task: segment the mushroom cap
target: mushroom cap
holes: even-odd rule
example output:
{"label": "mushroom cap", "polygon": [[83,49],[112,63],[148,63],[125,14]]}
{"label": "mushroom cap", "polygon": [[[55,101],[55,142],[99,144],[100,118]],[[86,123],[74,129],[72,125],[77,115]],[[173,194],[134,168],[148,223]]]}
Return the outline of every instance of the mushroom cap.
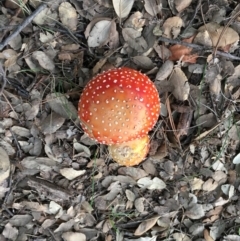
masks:
{"label": "mushroom cap", "polygon": [[101,143],[111,145],[111,144],[122,143],[143,137],[153,128],[159,116],[160,110],[160,101],[158,91],[150,79],[145,75],[135,70],[124,67],[123,68],[113,69],[102,73],[93,78],[86,86],[83,91],[78,106],[78,113],[83,130],[92,138]]}
{"label": "mushroom cap", "polygon": [[120,165],[128,166],[132,166],[137,165],[143,161],[147,154],[149,149],[149,137],[150,136],[146,135],[141,138],[136,139],[125,143],[117,144],[112,145],[108,147],[109,153],[112,159],[118,163]]}

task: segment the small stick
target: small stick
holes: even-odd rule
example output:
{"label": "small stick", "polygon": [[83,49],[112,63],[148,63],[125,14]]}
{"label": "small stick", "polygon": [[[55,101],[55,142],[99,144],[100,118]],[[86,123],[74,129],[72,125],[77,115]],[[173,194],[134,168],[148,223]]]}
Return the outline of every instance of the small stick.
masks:
{"label": "small stick", "polygon": [[39,7],[30,15],[18,26],[12,34],[8,36],[5,40],[0,43],[0,51],[13,39],[29,24],[32,22],[32,21],[36,16],[37,15],[43,10],[47,7],[47,4],[43,3],[44,4],[39,5]]}

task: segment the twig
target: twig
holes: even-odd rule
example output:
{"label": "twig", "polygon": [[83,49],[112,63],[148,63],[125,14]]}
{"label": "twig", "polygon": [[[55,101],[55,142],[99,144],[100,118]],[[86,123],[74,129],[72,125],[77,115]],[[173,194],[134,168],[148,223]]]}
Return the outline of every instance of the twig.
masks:
{"label": "twig", "polygon": [[2,77],[3,81],[2,86],[0,90],[0,96],[1,96],[6,85],[7,80],[5,71],[4,70],[2,66],[2,64],[0,64],[0,77],[2,74]]}
{"label": "twig", "polygon": [[[196,44],[189,43],[182,41],[181,41],[174,39],[170,39],[163,37],[159,37],[158,40],[160,41],[167,42],[173,44],[177,44],[181,45],[198,50],[204,50],[206,52],[211,52],[214,50],[210,47],[208,47]],[[227,58],[240,61],[240,57],[235,56],[228,53],[227,53],[220,51],[216,51],[216,54]]]}
{"label": "twig", "polygon": [[29,24],[32,22],[32,21],[36,16],[37,15],[43,10],[47,7],[47,4],[43,3],[44,4],[39,5],[39,7],[30,15],[19,25],[18,26],[12,34],[8,36],[5,40],[0,43],[0,51],[13,39]]}

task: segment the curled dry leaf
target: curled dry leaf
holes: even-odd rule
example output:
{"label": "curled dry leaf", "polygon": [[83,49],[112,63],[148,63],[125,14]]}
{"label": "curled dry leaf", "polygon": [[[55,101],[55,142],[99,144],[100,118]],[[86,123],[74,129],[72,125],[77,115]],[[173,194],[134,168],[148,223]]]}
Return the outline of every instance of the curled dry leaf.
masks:
{"label": "curled dry leaf", "polygon": [[134,1],[135,0],[113,0],[113,6],[115,11],[119,18],[124,18],[128,16],[132,8]]}
{"label": "curled dry leaf", "polygon": [[[174,61],[179,60],[181,59],[183,62],[192,63],[196,63],[197,57],[198,59],[198,54],[192,54],[192,48],[186,47],[188,46],[181,45],[175,44],[177,45],[170,46],[169,50],[171,51],[171,55],[169,59]],[[183,42],[192,43],[193,37],[192,37],[188,39],[184,39]]]}
{"label": "curled dry leaf", "polygon": [[124,24],[124,28],[132,28],[139,31],[142,31],[142,27],[145,25],[145,21],[147,20],[143,19],[143,14],[141,12],[137,11],[138,12],[133,13],[126,21]]}
{"label": "curled dry leaf", "polygon": [[47,7],[48,8],[43,9],[33,20],[33,22],[39,25],[44,25],[42,24],[50,23],[55,24],[55,21],[57,21],[58,16],[56,12],[52,12],[52,10],[51,9]]}
{"label": "curled dry leaf", "polygon": [[10,171],[10,164],[9,157],[6,151],[1,147],[0,148],[0,155],[1,159],[0,164],[0,184],[5,180],[8,178]]}
{"label": "curled dry leaf", "polygon": [[186,8],[191,4],[192,0],[183,0],[185,1],[181,0],[175,0],[174,3],[175,3],[175,7],[178,12],[180,12],[184,10]]}
{"label": "curled dry leaf", "polygon": [[111,48],[115,48],[118,46],[119,38],[118,31],[117,33],[116,27],[116,23],[112,20],[108,18],[97,18],[90,22],[85,31],[85,37],[88,38],[88,46],[91,47],[99,47],[104,45],[108,43],[108,41]]}
{"label": "curled dry leaf", "polygon": [[[152,16],[156,17],[158,13],[160,13],[162,9],[162,3],[160,3],[160,1],[145,0],[144,2],[145,2],[144,6],[147,12]],[[158,3],[159,1],[159,5]]]}
{"label": "curled dry leaf", "polygon": [[199,219],[203,217],[204,217],[205,213],[202,205],[198,204],[193,204],[195,205],[192,205],[188,208],[187,209],[185,213],[186,216],[192,219]]}
{"label": "curled dry leaf", "polygon": [[204,181],[202,181],[202,180],[198,178],[194,178],[194,179],[190,181],[190,184],[192,191],[197,190],[201,190],[202,188],[202,184],[203,186]]}
{"label": "curled dry leaf", "polygon": [[39,171],[37,172],[44,171],[51,171],[53,167],[55,167],[58,163],[54,161],[49,158],[43,157],[38,157],[30,156],[25,158],[21,161],[21,165],[26,168],[29,169],[35,169]]}
{"label": "curled dry leaf", "polygon": [[141,32],[138,31],[132,28],[123,28],[122,32],[124,40],[125,40],[130,47],[134,49],[140,53],[144,52],[147,49],[148,45],[145,39],[141,36]]}
{"label": "curled dry leaf", "polygon": [[157,53],[160,58],[164,60],[169,59],[170,55],[171,57],[171,52],[166,46],[162,45],[155,44],[154,47],[154,49]]}
{"label": "curled dry leaf", "polygon": [[182,19],[180,17],[174,16],[176,17],[171,17],[166,20],[163,25],[163,35],[168,38],[173,39],[177,38],[180,32],[181,28],[184,24]]}
{"label": "curled dry leaf", "polygon": [[138,186],[142,188],[146,188],[150,190],[158,189],[161,190],[165,188],[166,188],[166,184],[160,179],[158,177],[154,177],[151,181],[151,178],[149,177],[145,177],[140,179],[137,181]]}
{"label": "curled dry leaf", "polygon": [[136,56],[132,58],[132,60],[139,68],[144,69],[150,69],[154,68],[154,65],[152,61],[149,57],[145,56]]}
{"label": "curled dry leaf", "polygon": [[109,34],[111,26],[111,21],[107,20],[102,20],[98,22],[97,22],[92,29],[88,38],[88,46],[91,47],[98,47],[103,45],[107,43],[108,41]]}
{"label": "curled dry leaf", "polygon": [[214,22],[210,22],[205,25],[201,26],[198,30],[198,34],[196,36],[194,40],[194,43],[200,44],[205,46],[214,47],[218,46],[218,47],[222,48],[226,48],[238,42],[239,40],[239,36],[237,32],[231,28],[229,27],[220,26],[220,25]]}
{"label": "curled dry leaf", "polygon": [[136,208],[138,212],[142,213],[144,210],[144,202],[145,198],[141,197],[139,198],[138,198],[134,201],[134,205]]}
{"label": "curled dry leaf", "polygon": [[171,73],[173,69],[174,63],[173,65],[173,61],[169,60],[167,60],[160,68],[156,76],[156,80],[162,81],[163,80],[167,79],[168,77]]}
{"label": "curled dry leaf", "polygon": [[175,233],[171,236],[173,237],[175,241],[191,241],[191,240],[186,234],[182,233]]}
{"label": "curled dry leaf", "polygon": [[174,90],[172,92],[175,98],[181,101],[183,101],[187,100],[189,95],[190,89],[190,88],[187,77],[186,76],[183,71],[179,67],[175,67],[173,70],[169,80],[170,84],[174,87]]}
{"label": "curled dry leaf", "polygon": [[226,185],[222,185],[221,188],[222,192],[227,196],[228,196],[229,199],[233,196],[235,191],[234,186],[229,184],[224,184]]}
{"label": "curled dry leaf", "polygon": [[37,60],[40,66],[45,69],[50,71],[54,71],[55,67],[55,65],[53,61],[48,55],[41,51],[35,51],[34,53],[33,51],[32,57]]}
{"label": "curled dry leaf", "polygon": [[42,131],[45,135],[47,134],[51,134],[56,132],[63,124],[65,120],[65,118],[58,114],[54,112],[53,112],[44,119],[43,120],[40,125],[40,127]]}
{"label": "curled dry leaf", "polygon": [[19,136],[24,137],[30,137],[31,134],[30,133],[29,129],[23,127],[17,126],[13,126],[11,129],[13,132]]}
{"label": "curled dry leaf", "polygon": [[60,19],[64,26],[68,28],[73,31],[75,31],[77,28],[77,24],[78,22],[77,17],[77,13],[74,7],[68,2],[64,2],[60,4],[59,9],[59,15]]}
{"label": "curled dry leaf", "polygon": [[155,225],[159,218],[159,216],[158,216],[151,218],[144,221],[139,225],[134,234],[136,236],[140,236],[142,235],[150,229]]}
{"label": "curled dry leaf", "polygon": [[66,232],[62,234],[62,237],[64,241],[77,241],[75,240],[82,241],[86,241],[87,239],[86,240],[86,235],[82,233],[74,232]]}
{"label": "curled dry leaf", "polygon": [[71,119],[75,120],[78,118],[77,111],[75,107],[71,102],[67,100],[66,96],[61,93],[51,93],[46,96],[46,99],[51,109],[63,117],[67,119]]}
{"label": "curled dry leaf", "polygon": [[76,170],[72,168],[62,168],[64,169],[60,169],[60,171],[61,175],[62,175],[69,180],[72,180],[81,175],[85,174],[86,170]]}

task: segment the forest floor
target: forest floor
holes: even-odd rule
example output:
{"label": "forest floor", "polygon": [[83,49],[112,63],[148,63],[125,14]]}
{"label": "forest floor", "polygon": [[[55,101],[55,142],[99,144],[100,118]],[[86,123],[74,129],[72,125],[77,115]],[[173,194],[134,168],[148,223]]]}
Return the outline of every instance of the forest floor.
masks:
{"label": "forest floor", "polygon": [[[240,145],[240,50],[239,46],[240,22],[240,4],[235,0],[184,0],[180,1],[162,0],[62,0],[41,2],[37,0],[5,0],[0,3],[0,241],[10,240],[17,241],[95,241],[161,241],[218,241],[240,241]],[[149,134],[151,138],[149,153],[144,161],[133,167],[120,166],[112,160],[105,145],[97,143],[84,134],[78,118],[77,107],[82,90],[91,78],[102,71],[125,66],[141,71],[153,81],[161,97],[161,114],[154,128]]]}

